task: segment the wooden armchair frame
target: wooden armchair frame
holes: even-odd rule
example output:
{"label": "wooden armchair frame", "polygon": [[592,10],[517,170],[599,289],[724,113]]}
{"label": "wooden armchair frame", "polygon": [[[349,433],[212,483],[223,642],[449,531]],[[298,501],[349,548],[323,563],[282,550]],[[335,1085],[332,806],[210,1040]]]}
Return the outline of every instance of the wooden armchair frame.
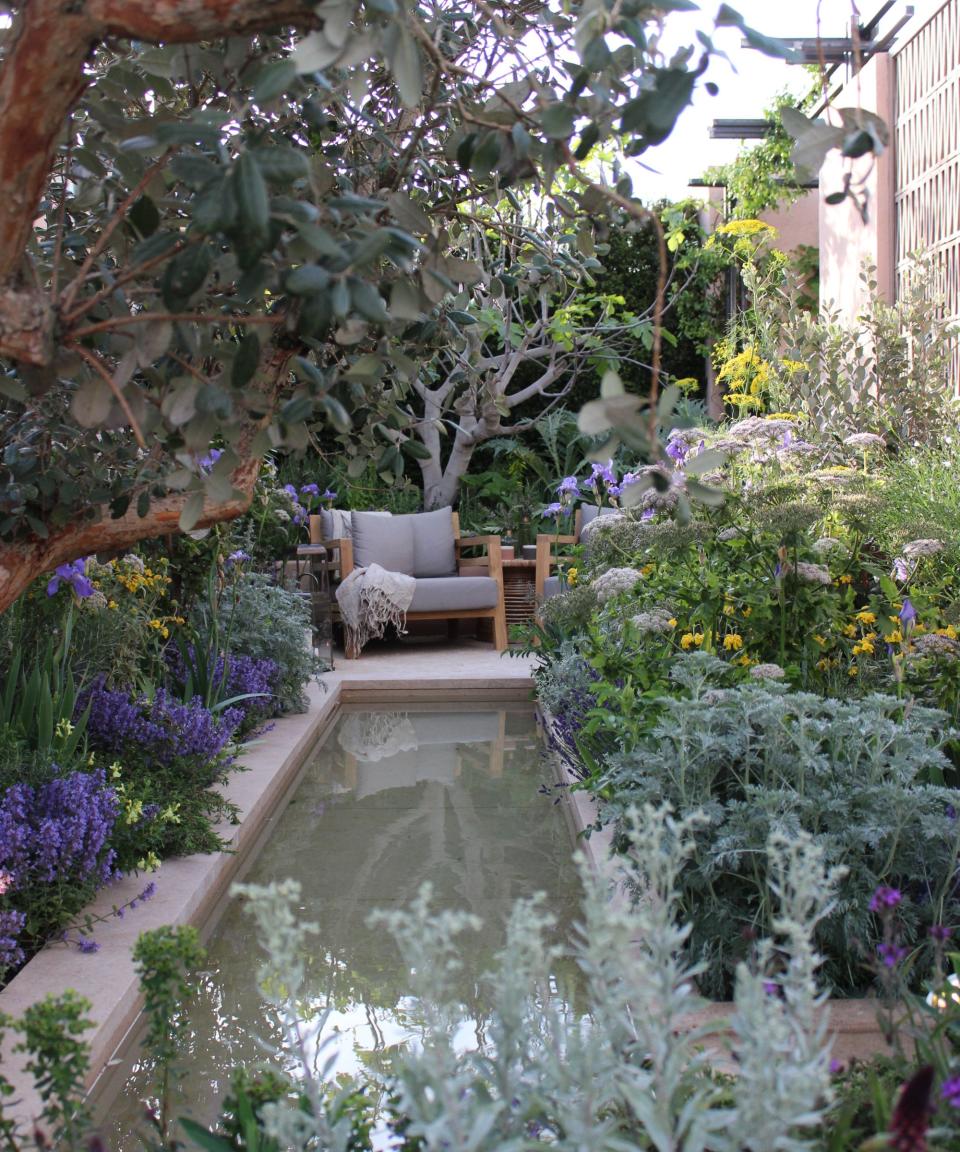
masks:
{"label": "wooden armchair frame", "polygon": [[579,544],[582,525],[582,514],[579,506],[574,513],[574,534],[539,533],[537,537],[536,546],[535,594],[538,605],[543,602],[546,579],[551,575],[551,569],[556,567],[560,558],[555,553],[556,548],[564,546],[574,546]]}
{"label": "wooden armchair frame", "polygon": [[[498,584],[498,604],[493,608],[407,612],[407,621],[415,621],[477,619],[491,619],[493,628],[494,646],[497,651],[505,651],[508,645],[504,595],[501,541],[497,535],[471,536],[460,536],[459,515],[452,511],[454,538],[458,576],[491,576]],[[353,543],[351,539],[338,539],[326,540],[322,538],[321,520],[320,516],[310,516],[311,543],[323,545],[331,555],[332,565],[337,574],[338,581],[345,579],[354,568]],[[485,547],[486,555],[464,557],[464,551]],[[360,653],[348,650],[344,653],[347,659],[356,659]]]}

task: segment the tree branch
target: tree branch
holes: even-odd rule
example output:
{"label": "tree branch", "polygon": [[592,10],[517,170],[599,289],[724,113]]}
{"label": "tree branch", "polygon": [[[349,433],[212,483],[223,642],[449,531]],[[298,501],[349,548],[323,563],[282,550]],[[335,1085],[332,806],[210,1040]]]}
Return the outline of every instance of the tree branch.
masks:
{"label": "tree branch", "polygon": [[[5,53],[0,72],[0,204],[0,285],[17,278],[39,203],[68,113],[90,81],[84,65],[97,44],[110,36],[150,42],[179,43],[287,27],[312,28],[320,22],[311,0],[153,0],[149,4],[133,0],[23,0],[4,45]],[[29,342],[19,356],[14,342],[6,340],[5,353],[34,363]],[[0,299],[0,329],[4,329],[4,308]]]}

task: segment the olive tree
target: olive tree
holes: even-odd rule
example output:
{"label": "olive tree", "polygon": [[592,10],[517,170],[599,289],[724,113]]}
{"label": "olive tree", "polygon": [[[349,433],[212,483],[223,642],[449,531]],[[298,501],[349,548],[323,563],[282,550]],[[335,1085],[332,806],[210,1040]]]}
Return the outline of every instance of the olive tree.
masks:
{"label": "olive tree", "polygon": [[[679,4],[592,0],[571,4],[473,0],[454,6],[431,0],[157,0],[22,0],[11,5],[0,51],[0,336],[3,454],[0,482],[0,609],[11,603],[35,575],[74,557],[238,515],[247,505],[263,453],[277,446],[303,447],[315,417],[353,435],[361,412],[381,431],[383,470],[431,450],[403,402],[413,388],[425,399],[460,369],[466,384],[446,397],[455,408],[471,392],[487,403],[483,381],[508,372],[516,340],[467,331],[490,307],[511,314],[511,288],[478,260],[477,238],[501,228],[490,207],[528,187],[549,200],[558,172],[570,173],[560,210],[583,249],[567,248],[569,284],[580,275],[591,220],[644,214],[627,179],[605,184],[582,168],[594,145],[615,135],[636,156],[668,136],[715,50],[710,36],[668,58],[658,49],[664,13]],[[543,335],[522,333],[518,347],[549,375],[560,366]],[[725,4],[716,17],[770,48]]]}

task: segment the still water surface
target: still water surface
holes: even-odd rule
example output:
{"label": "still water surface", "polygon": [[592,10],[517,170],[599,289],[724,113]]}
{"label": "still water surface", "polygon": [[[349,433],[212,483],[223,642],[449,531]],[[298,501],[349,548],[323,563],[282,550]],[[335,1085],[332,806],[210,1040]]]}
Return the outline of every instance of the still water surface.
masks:
{"label": "still water surface", "polygon": [[[310,762],[243,879],[260,884],[292,877],[302,884],[302,917],[320,925],[308,964],[306,1001],[318,1017],[329,1004],[333,1009],[324,1033],[337,1032],[337,1060],[330,1076],[376,1068],[396,1044],[415,1039],[406,967],[391,937],[366,923],[372,909],[405,907],[428,880],[433,886],[435,906],[469,910],[485,921],[482,933],[465,939],[460,991],[471,1018],[462,1035],[463,1046],[472,1048],[483,1033],[482,976],[503,944],[506,918],[516,899],[543,891],[558,922],[558,937],[567,938],[580,895],[564,813],[539,791],[546,778],[534,716],[530,705],[448,712],[435,704],[430,710],[346,711]],[[265,1058],[257,1037],[279,1041],[277,1028],[257,989],[258,951],[240,901],[230,900],[208,945],[209,958],[192,1016],[193,1030],[177,1091],[179,1112],[209,1123],[215,1118],[235,1065],[252,1067]],[[151,1095],[151,1070],[133,1057],[114,1077],[123,1089],[103,1092],[107,1145],[126,1151],[141,1147],[136,1135],[143,1113],[141,1100]]]}

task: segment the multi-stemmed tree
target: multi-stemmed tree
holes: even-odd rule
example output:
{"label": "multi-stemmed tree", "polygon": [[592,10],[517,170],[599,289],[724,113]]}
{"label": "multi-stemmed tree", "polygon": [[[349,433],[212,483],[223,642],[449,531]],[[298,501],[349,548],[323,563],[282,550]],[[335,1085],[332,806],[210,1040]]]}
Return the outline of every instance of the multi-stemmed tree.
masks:
{"label": "multi-stemmed tree", "polygon": [[[667,60],[658,49],[662,6],[636,0],[445,5],[434,0],[155,0],[19,0],[0,44],[0,336],[3,448],[0,482],[0,609],[10,603],[35,575],[72,557],[236,515],[247,505],[261,457],[272,447],[305,445],[308,422],[319,417],[356,436],[362,419],[382,470],[396,469],[403,453],[423,461],[428,497],[447,498],[452,467],[487,430],[498,431],[518,398],[510,389],[522,360],[539,367],[519,396],[553,385],[577,343],[558,336],[556,307],[579,281],[584,257],[545,241],[542,253],[516,239],[496,206],[528,185],[550,200],[558,171],[570,175],[556,204],[566,234],[586,236],[592,221],[609,214],[644,216],[627,181],[607,186],[581,169],[593,145],[616,134],[635,155],[667,137],[714,50],[710,38]],[[485,235],[497,253],[516,252],[517,268],[491,268],[483,261]],[[432,442],[454,412],[450,452]],[[739,17],[723,5],[717,23],[743,25]]]}

